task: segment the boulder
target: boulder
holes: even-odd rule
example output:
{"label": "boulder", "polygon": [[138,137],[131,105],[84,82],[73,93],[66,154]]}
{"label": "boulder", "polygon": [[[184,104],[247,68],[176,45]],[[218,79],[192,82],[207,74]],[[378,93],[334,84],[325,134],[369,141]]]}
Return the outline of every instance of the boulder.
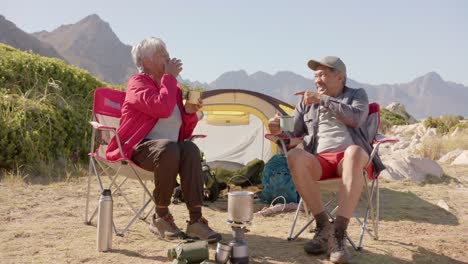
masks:
{"label": "boulder", "polygon": [[393,102],[385,108],[391,112],[401,115],[408,123],[409,124],[413,124],[417,122],[417,120],[408,113],[405,108],[403,104],[395,102]]}
{"label": "boulder", "polygon": [[468,150],[464,150],[461,154],[457,156],[451,164],[452,165],[468,165]]}
{"label": "boulder", "polygon": [[427,130],[422,123],[414,123],[416,124],[392,126],[391,131],[390,129],[390,134],[397,135],[405,135],[412,134],[421,137],[425,134]]}
{"label": "boulder", "polygon": [[411,142],[408,139],[404,138],[405,139],[400,139],[400,141],[394,144],[392,148],[392,151],[401,150],[403,150],[409,147]]}
{"label": "boulder", "polygon": [[427,175],[429,174],[434,176],[441,177],[443,176],[444,172],[441,166],[436,162],[430,159],[421,157],[407,157],[406,160],[414,167],[416,171]]}
{"label": "boulder", "polygon": [[426,158],[405,156],[401,152],[397,155],[388,155],[382,157],[383,162],[387,168],[387,169],[382,172],[381,173],[380,177],[390,180],[397,180],[408,179],[416,182],[420,182],[426,179],[427,175],[433,175],[437,177],[441,177],[444,173],[442,167],[434,161]]}
{"label": "boulder", "polygon": [[462,153],[464,151],[461,149],[456,149],[456,150],[449,152],[442,156],[438,161],[441,162],[450,162],[452,161]]}

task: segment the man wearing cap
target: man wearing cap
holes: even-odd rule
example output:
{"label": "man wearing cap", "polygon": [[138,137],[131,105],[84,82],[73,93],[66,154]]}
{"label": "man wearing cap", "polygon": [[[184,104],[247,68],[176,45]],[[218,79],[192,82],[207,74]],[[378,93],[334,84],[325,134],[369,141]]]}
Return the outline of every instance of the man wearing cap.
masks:
{"label": "man wearing cap", "polygon": [[[288,136],[304,137],[304,149],[295,148],[289,151],[287,155],[288,164],[297,190],[313,214],[317,225],[314,238],[306,243],[304,248],[307,253],[314,254],[330,253],[330,260],[334,263],[348,263],[350,256],[345,244],[345,233],[351,216],[358,202],[363,186],[362,170],[365,166],[372,150],[365,132],[365,124],[368,114],[368,98],[364,89],[354,89],[346,86],[346,66],[340,58],[333,56],[327,56],[319,61],[313,60],[308,61],[308,67],[315,71],[315,85],[318,91],[306,91],[298,93],[303,96],[301,101],[297,105],[294,112],[294,131]],[[339,194],[337,215],[333,224],[329,222],[329,218],[323,207],[318,181],[333,178],[342,178]],[[379,172],[385,168],[377,155],[373,160],[373,164],[366,169],[371,176],[373,171]],[[279,119],[277,116],[269,120],[270,133],[277,135],[282,133],[279,127]]]}

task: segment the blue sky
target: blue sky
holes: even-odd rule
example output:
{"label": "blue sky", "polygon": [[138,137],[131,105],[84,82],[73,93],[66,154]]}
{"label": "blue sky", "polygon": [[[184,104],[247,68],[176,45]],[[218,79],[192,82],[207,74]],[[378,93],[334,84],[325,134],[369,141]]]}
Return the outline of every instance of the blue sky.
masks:
{"label": "blue sky", "polygon": [[45,30],[51,31],[61,25],[75,23],[86,16],[95,13],[108,23],[123,43],[132,45],[148,36],[159,36],[165,41],[172,56],[182,59],[184,66],[182,77],[209,83],[226,71],[244,69],[250,74],[260,70],[272,74],[286,70],[311,78],[312,73],[306,66],[307,59],[333,55],[341,57],[348,67],[348,76],[357,81],[372,84],[407,82],[431,71],[438,72],[444,79],[468,85],[468,1],[399,0],[387,1],[368,0],[328,1],[213,1],[91,1],[87,0],[69,1],[1,0],[0,13],[26,32]]}

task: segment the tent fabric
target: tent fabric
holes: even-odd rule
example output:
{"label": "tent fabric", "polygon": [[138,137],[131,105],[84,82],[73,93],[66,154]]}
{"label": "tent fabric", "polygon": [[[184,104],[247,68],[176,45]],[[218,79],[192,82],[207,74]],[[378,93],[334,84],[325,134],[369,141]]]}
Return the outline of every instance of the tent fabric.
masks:
{"label": "tent fabric", "polygon": [[260,159],[266,162],[277,152],[276,146],[268,140],[264,138],[265,134],[269,133],[268,126],[268,119],[279,113],[283,115],[287,115],[293,113],[294,107],[282,101],[267,95],[260,93],[251,91],[235,89],[221,89],[217,90],[204,91],[202,95],[204,107],[200,110],[205,113],[195,129],[194,134],[204,134],[208,136],[203,139],[198,139],[194,141],[204,153],[207,161],[228,161],[240,163],[244,165],[255,159]]}

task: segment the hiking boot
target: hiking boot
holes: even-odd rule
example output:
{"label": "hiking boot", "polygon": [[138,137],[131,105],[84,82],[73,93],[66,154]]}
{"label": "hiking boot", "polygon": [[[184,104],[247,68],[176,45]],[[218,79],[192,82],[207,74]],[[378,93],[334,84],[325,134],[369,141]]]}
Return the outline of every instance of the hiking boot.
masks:
{"label": "hiking boot", "polygon": [[168,240],[177,239],[182,239],[186,238],[186,236],[175,224],[173,216],[169,213],[162,217],[156,217],[156,214],[153,215],[152,220],[149,226],[150,231],[155,234],[160,236],[161,238],[170,239]]}
{"label": "hiking boot", "polygon": [[215,243],[221,240],[222,238],[221,234],[218,233],[213,230],[208,226],[208,221],[204,218],[202,217],[193,223],[187,222],[187,227],[186,232],[189,237],[197,239],[205,240],[209,243]]}
{"label": "hiking boot", "polygon": [[304,250],[309,254],[317,255],[320,254],[326,253],[328,249],[328,241],[333,232],[333,226],[330,222],[326,222],[324,226],[316,228],[314,237],[304,245]]}
{"label": "hiking boot", "polygon": [[346,237],[344,233],[339,233],[341,232],[334,231],[329,240],[329,242],[328,247],[329,245],[330,261],[333,263],[347,263],[349,262],[351,257],[348,250],[346,246]]}

